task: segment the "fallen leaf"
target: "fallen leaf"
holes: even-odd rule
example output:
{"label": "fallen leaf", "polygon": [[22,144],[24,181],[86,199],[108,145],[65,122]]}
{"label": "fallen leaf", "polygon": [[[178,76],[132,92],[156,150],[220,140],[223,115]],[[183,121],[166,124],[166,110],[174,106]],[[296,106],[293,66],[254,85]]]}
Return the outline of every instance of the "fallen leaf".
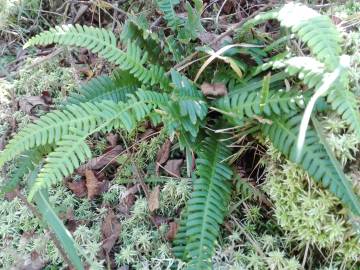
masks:
{"label": "fallen leaf", "polygon": [[156,186],[153,191],[149,194],[148,203],[149,208],[150,212],[152,212],[159,208],[159,204],[160,188],[159,186]]}
{"label": "fallen leaf", "polygon": [[206,96],[223,96],[227,95],[227,89],[224,83],[216,83],[212,84],[205,82],[200,86],[202,93]]}
{"label": "fallen leaf", "polygon": [[86,184],[84,180],[79,180],[81,181],[77,181],[67,182],[66,184],[68,187],[75,195],[76,196],[81,198],[86,196],[87,192]]}
{"label": "fallen leaf", "polygon": [[135,200],[135,195],[140,189],[140,184],[137,184],[127,189],[123,194],[120,200],[120,202],[118,208],[120,212],[127,215],[130,213],[130,209],[133,204],[134,204]]}
{"label": "fallen leaf", "polygon": [[32,255],[26,255],[22,257],[22,258],[15,262],[14,263],[10,270],[40,270],[44,268],[45,266],[45,262],[43,258],[35,251],[30,254]]}
{"label": "fallen leaf", "polygon": [[88,170],[97,170],[102,169],[106,166],[111,164],[115,164],[118,163],[116,159],[123,150],[122,146],[118,145],[117,145],[102,155],[98,157],[94,158],[90,160],[85,164],[81,166],[77,169],[77,172],[82,175],[84,175],[85,171]]}
{"label": "fallen leaf", "polygon": [[85,171],[86,185],[88,193],[88,199],[92,200],[95,196],[99,195],[105,191],[108,185],[108,181],[104,181],[100,182],[97,178],[92,170],[87,170]]}
{"label": "fallen leaf", "polygon": [[116,216],[112,210],[109,210],[109,212],[105,218],[103,222],[101,230],[102,232],[103,238],[102,247],[106,254],[109,254],[111,250],[115,244],[119,236],[121,229],[121,225]]}
{"label": "fallen leaf", "polygon": [[165,164],[164,168],[166,172],[170,175],[175,177],[179,177],[181,176],[180,171],[181,167],[183,163],[183,159],[173,159],[175,160],[170,160]]}
{"label": "fallen leaf", "polygon": [[156,164],[156,172],[158,175],[160,166],[161,165],[166,162],[169,159],[170,153],[171,142],[168,138],[162,146],[157,153]]}
{"label": "fallen leaf", "polygon": [[28,96],[30,97],[25,97],[19,100],[19,109],[25,113],[32,116],[36,116],[35,108],[39,108],[45,111],[48,111],[49,109],[49,103],[47,103],[43,96]]}
{"label": "fallen leaf", "polygon": [[169,219],[165,217],[156,215],[157,216],[152,216],[150,217],[152,221],[158,228],[163,224],[167,224],[169,221]]}
{"label": "fallen leaf", "polygon": [[198,37],[200,40],[202,44],[206,45],[210,44],[210,47],[216,51],[222,48],[225,43],[231,44],[232,42],[232,38],[228,36],[225,36],[216,42],[215,43],[211,43],[220,36],[218,35],[213,33],[207,32],[202,32],[200,33],[199,33]]}
{"label": "fallen leaf", "polygon": [[175,237],[178,229],[178,224],[175,222],[170,222],[169,225],[169,229],[166,236],[167,240],[170,241],[174,240]]}
{"label": "fallen leaf", "polygon": [[109,133],[106,137],[107,141],[109,142],[110,146],[115,148],[117,146],[117,142],[119,138],[119,135],[117,134]]}

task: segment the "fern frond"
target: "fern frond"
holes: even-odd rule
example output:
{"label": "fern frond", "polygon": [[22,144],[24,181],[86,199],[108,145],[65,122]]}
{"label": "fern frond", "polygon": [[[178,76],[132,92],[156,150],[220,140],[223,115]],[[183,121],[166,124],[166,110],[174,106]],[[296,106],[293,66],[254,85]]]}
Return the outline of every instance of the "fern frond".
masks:
{"label": "fern frond", "polygon": [[169,85],[169,80],[161,66],[153,65],[145,66],[147,59],[147,53],[143,53],[139,47],[134,43],[127,43],[127,52],[124,52],[117,47],[116,39],[113,33],[103,29],[85,26],[75,25],[64,25],[62,26],[58,26],[42,33],[30,39],[24,46],[24,48],[36,45],[48,45],[54,43],[71,46],[84,47],[94,53],[97,53],[108,61],[118,65],[121,69],[129,71],[132,74],[143,83],[149,83],[150,85],[159,84],[162,88],[167,89]]}
{"label": "fern frond", "polygon": [[280,90],[278,91],[269,91],[269,94],[262,107],[261,104],[262,103],[260,93],[259,91],[244,92],[239,94],[233,95],[231,97],[225,96],[217,101],[216,106],[222,112],[231,117],[241,120],[245,118],[250,118],[264,114],[268,116],[274,114],[278,115],[290,113],[292,111],[298,111],[306,106],[305,105],[310,96],[308,92],[302,93],[298,93],[300,92],[295,90],[289,91]]}
{"label": "fern frond", "polygon": [[14,190],[28,173],[34,169],[43,158],[50,150],[51,148],[47,146],[42,146],[27,151],[22,154],[15,162],[15,169],[9,173],[8,178],[4,185],[0,186],[0,197],[5,194]]}
{"label": "fern frond", "polygon": [[322,83],[323,78],[325,73],[326,73],[324,65],[312,57],[308,57],[304,56],[305,57],[294,57],[281,61],[275,61],[273,64],[273,68],[285,68],[285,72],[292,76],[297,75],[299,79],[303,80],[304,83],[310,88],[315,88],[315,89],[319,88]]}
{"label": "fern frond", "polygon": [[157,4],[159,8],[162,12],[166,21],[168,26],[172,29],[174,30],[182,24],[183,24],[183,20],[180,19],[177,15],[174,9],[174,7],[180,3],[180,1],[178,0],[156,0]]}
{"label": "fern frond", "polygon": [[322,62],[326,64],[327,68],[331,71],[337,67],[339,63],[339,55],[341,52],[340,42],[341,38],[340,34],[329,18],[320,14],[314,10],[298,3],[288,3],[278,11],[278,19],[283,27],[291,28],[292,32],[296,34],[302,41],[306,43],[315,57]]}
{"label": "fern frond", "polygon": [[219,135],[211,135],[202,142],[197,161],[197,175],[200,177],[194,181],[194,190],[188,203],[186,229],[187,244],[186,247],[190,260],[188,269],[211,269],[211,259],[214,253],[215,247],[215,242],[218,236],[220,223],[222,224],[231,192],[231,183],[232,171],[228,165],[223,161],[230,156],[231,152],[222,140],[223,138]]}
{"label": "fern frond", "polygon": [[125,71],[118,71],[114,73],[112,78],[107,76],[101,76],[93,79],[80,88],[79,93],[72,92],[66,100],[66,104],[78,104],[88,102],[96,103],[105,100],[110,100],[116,103],[121,101],[125,102],[127,98],[127,94],[134,93],[140,85],[139,83],[132,75]]}
{"label": "fern frond", "polygon": [[45,160],[45,164],[39,173],[35,181],[31,187],[28,198],[31,201],[33,197],[37,192],[45,187],[48,187],[73,173],[77,167],[92,157],[91,151],[89,147],[85,142],[86,136],[79,134],[70,134],[65,136],[57,143],[57,147],[49,154]]}
{"label": "fern frond", "polygon": [[[336,196],[356,214],[360,215],[360,203],[358,197],[353,192],[349,186],[348,180],[338,173],[336,169],[336,165],[330,159],[322,143],[320,143],[318,135],[314,130],[309,127],[308,128],[302,152],[298,164],[316,181],[320,182],[326,188]],[[298,136],[301,119],[301,115],[295,114],[287,117],[273,116],[271,125],[267,124],[263,126],[263,132],[265,136],[269,137],[275,147],[283,153],[290,161],[295,162],[297,161],[297,149],[296,144]]]}
{"label": "fern frond", "polygon": [[359,103],[358,99],[355,94],[345,87],[343,88],[338,88],[330,90],[327,96],[327,100],[331,105],[332,109],[336,111],[348,125],[349,125],[350,129],[354,131],[358,138],[360,138],[360,118]]}
{"label": "fern frond", "polygon": [[102,111],[99,106],[91,103],[86,103],[79,105],[68,105],[65,110],[51,112],[41,117],[34,123],[30,124],[15,135],[13,139],[7,144],[5,148],[0,154],[0,167],[4,166],[4,163],[12,159],[24,151],[40,145],[52,144],[60,140],[64,135],[68,134],[70,128],[74,128],[79,130],[88,131],[99,124],[102,118]]}

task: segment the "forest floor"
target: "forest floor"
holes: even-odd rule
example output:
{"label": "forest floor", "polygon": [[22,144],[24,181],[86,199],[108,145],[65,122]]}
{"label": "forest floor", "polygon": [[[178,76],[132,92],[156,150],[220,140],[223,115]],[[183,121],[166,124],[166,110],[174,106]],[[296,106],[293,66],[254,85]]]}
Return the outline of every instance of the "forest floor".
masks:
{"label": "forest floor", "polygon": [[[59,216],[84,252],[91,269],[169,269],[176,265],[181,270],[182,264],[172,255],[171,244],[178,230],[180,212],[185,207],[192,190],[192,179],[187,176],[186,157],[177,143],[167,136],[162,127],[146,122],[129,135],[122,132],[97,133],[86,140],[95,157],[82,166],[70,177],[50,189],[49,199]],[[278,153],[266,143],[260,144],[244,143],[244,154],[238,165],[240,183],[235,181],[235,187],[213,261],[215,269],[360,269],[360,237],[354,233],[337,200],[316,184],[309,184],[306,175],[293,165],[278,157]],[[164,27],[164,20],[153,1],[136,0],[132,1],[82,1],[0,0],[0,151],[4,149],[10,138],[22,128],[63,103],[71,92],[75,92],[83,85],[98,76],[111,74],[115,67],[86,49],[74,49],[57,46],[23,49],[24,42],[42,31],[60,24],[80,24],[107,28],[118,36],[127,17],[144,15],[148,19],[151,31]],[[38,217],[40,213],[25,199],[26,185],[22,186],[0,198],[0,269],[70,269],[51,232]],[[284,1],[237,0],[203,1],[206,8],[201,18],[208,28],[208,32],[195,41],[198,46],[210,44],[215,37],[269,4],[276,7]],[[360,94],[360,4],[355,1],[303,1],[321,13],[329,15],[335,24],[345,24],[346,39],[344,46],[352,55],[352,86],[355,93]],[[335,115],[323,118],[332,139],[331,144],[355,181],[360,187],[359,142],[351,132],[343,132],[345,124]],[[288,185],[298,188],[298,194],[288,201],[283,194],[294,192]],[[1,183],[6,181],[6,173],[12,170],[11,164],[2,172]],[[324,212],[313,214],[326,203],[331,206]],[[270,23],[263,27],[268,33],[274,25]],[[232,32],[224,38],[233,39]],[[178,14],[184,14],[184,9],[180,8]]]}

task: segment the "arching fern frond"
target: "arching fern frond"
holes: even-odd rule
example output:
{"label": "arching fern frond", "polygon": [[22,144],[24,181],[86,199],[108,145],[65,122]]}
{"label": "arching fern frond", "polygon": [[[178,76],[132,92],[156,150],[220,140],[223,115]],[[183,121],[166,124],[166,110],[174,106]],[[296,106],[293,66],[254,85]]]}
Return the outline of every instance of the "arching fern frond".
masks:
{"label": "arching fern frond", "polygon": [[112,78],[107,76],[101,76],[93,79],[81,87],[79,93],[72,92],[66,100],[66,104],[78,104],[88,102],[96,103],[105,100],[110,100],[116,103],[121,101],[125,102],[127,98],[127,94],[134,93],[141,84],[130,74],[126,71],[118,71],[113,74]]}
{"label": "arching fern frond", "polygon": [[232,171],[224,160],[230,156],[231,152],[222,140],[224,138],[219,135],[211,135],[202,142],[198,155],[197,164],[197,174],[199,178],[194,181],[194,190],[188,203],[186,227],[186,252],[189,257],[189,265],[188,269],[211,269],[211,259],[214,253],[215,247],[215,242],[218,236],[220,223],[222,224],[231,192],[231,181]]}
{"label": "arching fern frond", "polygon": [[[320,143],[318,135],[314,130],[308,127],[307,133],[300,160],[298,164],[316,181],[320,182],[324,187],[329,189],[332,193],[342,200],[343,203],[349,207],[354,214],[359,215],[360,213],[360,202],[358,197],[352,190],[351,186],[346,178],[339,174],[336,169],[336,165],[332,163],[323,145]],[[267,124],[263,126],[263,133],[272,141],[273,145],[285,155],[291,162],[296,162],[297,152],[296,144],[298,136],[301,119],[301,115],[295,114],[287,117],[273,116],[271,125]]]}
{"label": "arching fern frond", "polygon": [[269,116],[273,114],[279,115],[284,114],[288,114],[293,111],[298,111],[305,107],[306,102],[310,97],[309,92],[302,93],[295,90],[288,91],[280,90],[278,91],[270,91],[263,105],[261,99],[260,92],[258,91],[245,92],[230,96],[232,97],[226,96],[220,99],[216,103],[216,107],[227,116],[235,118],[241,121],[245,118],[251,118],[255,116],[265,115]]}
{"label": "arching fern frond", "polygon": [[340,34],[329,18],[320,14],[314,10],[302,4],[296,3],[288,3],[278,11],[278,20],[280,21],[281,25],[291,29],[291,31],[297,35],[301,40],[307,44],[314,56],[322,62],[326,64],[327,68],[331,70],[335,69],[339,63],[339,55],[341,52],[340,42],[341,38]]}
{"label": "arching fern frond", "polygon": [[313,58],[304,56],[305,57],[294,57],[281,61],[277,61],[273,63],[273,68],[285,68],[285,72],[292,76],[297,75],[299,79],[303,80],[304,83],[310,88],[319,88],[322,83],[323,78],[325,73],[326,73],[324,65],[320,62]]}
{"label": "arching fern frond", "polygon": [[79,134],[71,134],[63,136],[62,140],[57,143],[57,147],[49,154],[45,160],[45,164],[39,173],[34,183],[32,184],[28,198],[31,201],[33,197],[37,192],[43,188],[48,187],[55,183],[59,181],[65,177],[71,175],[77,167],[78,167],[92,156],[89,146],[85,142],[86,136]]}
{"label": "arching fern frond", "polygon": [[28,150],[36,146],[52,144],[60,140],[65,135],[69,133],[69,129],[72,128],[85,131],[88,131],[99,124],[102,118],[102,112],[99,106],[91,103],[86,103],[79,105],[68,105],[65,110],[51,112],[41,117],[35,123],[31,123],[14,136],[14,138],[7,144],[5,148],[0,154],[0,168],[5,162],[10,160],[26,150]]}
{"label": "arching fern frond", "polygon": [[24,46],[24,48],[36,45],[48,45],[54,43],[71,46],[84,47],[94,53],[98,53],[102,57],[111,62],[118,65],[122,70],[127,70],[143,83],[148,83],[152,85],[159,84],[162,88],[167,89],[169,85],[169,80],[161,66],[149,64],[146,68],[147,53],[143,53],[141,49],[136,44],[131,42],[127,44],[127,51],[125,52],[117,48],[116,39],[113,33],[103,29],[85,26],[75,25],[64,25],[62,26],[58,26],[42,33],[30,39]]}

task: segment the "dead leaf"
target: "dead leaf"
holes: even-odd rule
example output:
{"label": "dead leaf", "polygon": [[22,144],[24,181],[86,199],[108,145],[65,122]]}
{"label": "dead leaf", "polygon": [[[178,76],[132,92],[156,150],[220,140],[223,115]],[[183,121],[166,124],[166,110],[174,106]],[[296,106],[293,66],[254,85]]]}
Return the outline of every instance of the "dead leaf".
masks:
{"label": "dead leaf", "polygon": [[156,215],[157,216],[152,216],[150,217],[152,221],[157,227],[158,228],[163,224],[167,224],[169,221],[169,219],[165,217]]}
{"label": "dead leaf", "polygon": [[43,258],[35,251],[30,254],[32,255],[26,255],[22,257],[22,258],[15,262],[14,263],[10,270],[40,270],[44,268],[45,266],[45,262]]}
{"label": "dead leaf", "polygon": [[164,168],[167,173],[172,176],[176,177],[180,177],[181,175],[180,170],[183,163],[183,159],[173,159],[175,160],[170,160],[165,164]]}
{"label": "dead leaf", "polygon": [[100,182],[97,178],[92,170],[86,170],[85,173],[86,181],[86,185],[88,193],[88,199],[90,199],[90,200],[99,195],[105,191],[108,185],[108,181],[104,181]]}
{"label": "dead leaf", "polygon": [[222,48],[225,43],[231,44],[233,42],[231,37],[227,36],[225,36],[216,42],[215,43],[211,43],[219,37],[219,35],[213,33],[207,32],[201,32],[200,34],[199,32],[198,38],[200,39],[201,43],[205,45],[210,44],[210,47],[214,50],[216,51]]}
{"label": "dead leaf", "polygon": [[115,244],[119,236],[121,229],[121,225],[116,216],[112,210],[109,210],[109,212],[105,218],[103,222],[101,230],[102,232],[103,238],[102,247],[106,254],[109,254],[111,250]]}
{"label": "dead leaf", "polygon": [[152,212],[159,208],[159,204],[160,190],[160,186],[156,186],[153,191],[149,194],[148,203],[149,208],[150,212]]}
{"label": "dead leaf", "polygon": [[100,156],[92,159],[90,160],[85,164],[81,166],[77,169],[77,172],[82,175],[84,175],[85,171],[88,170],[97,170],[102,169],[106,166],[111,164],[115,164],[118,163],[116,159],[123,150],[122,146],[118,145],[112,148],[112,149]]}
{"label": "dead leaf", "polygon": [[178,224],[175,222],[170,222],[169,225],[169,229],[167,233],[166,237],[168,241],[172,241],[175,237],[178,229]]}
{"label": "dead leaf", "polygon": [[77,181],[67,182],[66,184],[68,187],[75,195],[76,196],[80,198],[85,197],[87,193],[86,184],[84,180],[79,180],[81,181]]}
{"label": "dead leaf", "polygon": [[128,188],[126,192],[124,192],[121,198],[118,208],[120,212],[127,215],[130,213],[130,209],[133,204],[134,204],[135,200],[135,195],[140,189],[140,184],[137,184],[133,186],[129,188]]}
{"label": "dead leaf", "polygon": [[224,83],[216,83],[212,84],[205,82],[200,86],[202,93],[206,96],[223,96],[227,95],[227,89]]}
{"label": "dead leaf", "polygon": [[166,162],[169,158],[170,154],[171,142],[168,138],[162,146],[157,153],[156,164],[156,172],[158,175],[159,171],[159,165],[161,165]]}
{"label": "dead leaf", "polygon": [[28,96],[30,97],[25,97],[19,100],[19,109],[25,113],[32,116],[36,116],[35,108],[37,108],[41,109],[45,111],[49,111],[49,103],[46,102],[47,99],[48,101],[48,96],[46,99],[42,96]]}
{"label": "dead leaf", "polygon": [[119,135],[117,134],[109,133],[106,137],[106,138],[109,143],[111,147],[115,147],[117,146],[117,142],[119,138]]}

